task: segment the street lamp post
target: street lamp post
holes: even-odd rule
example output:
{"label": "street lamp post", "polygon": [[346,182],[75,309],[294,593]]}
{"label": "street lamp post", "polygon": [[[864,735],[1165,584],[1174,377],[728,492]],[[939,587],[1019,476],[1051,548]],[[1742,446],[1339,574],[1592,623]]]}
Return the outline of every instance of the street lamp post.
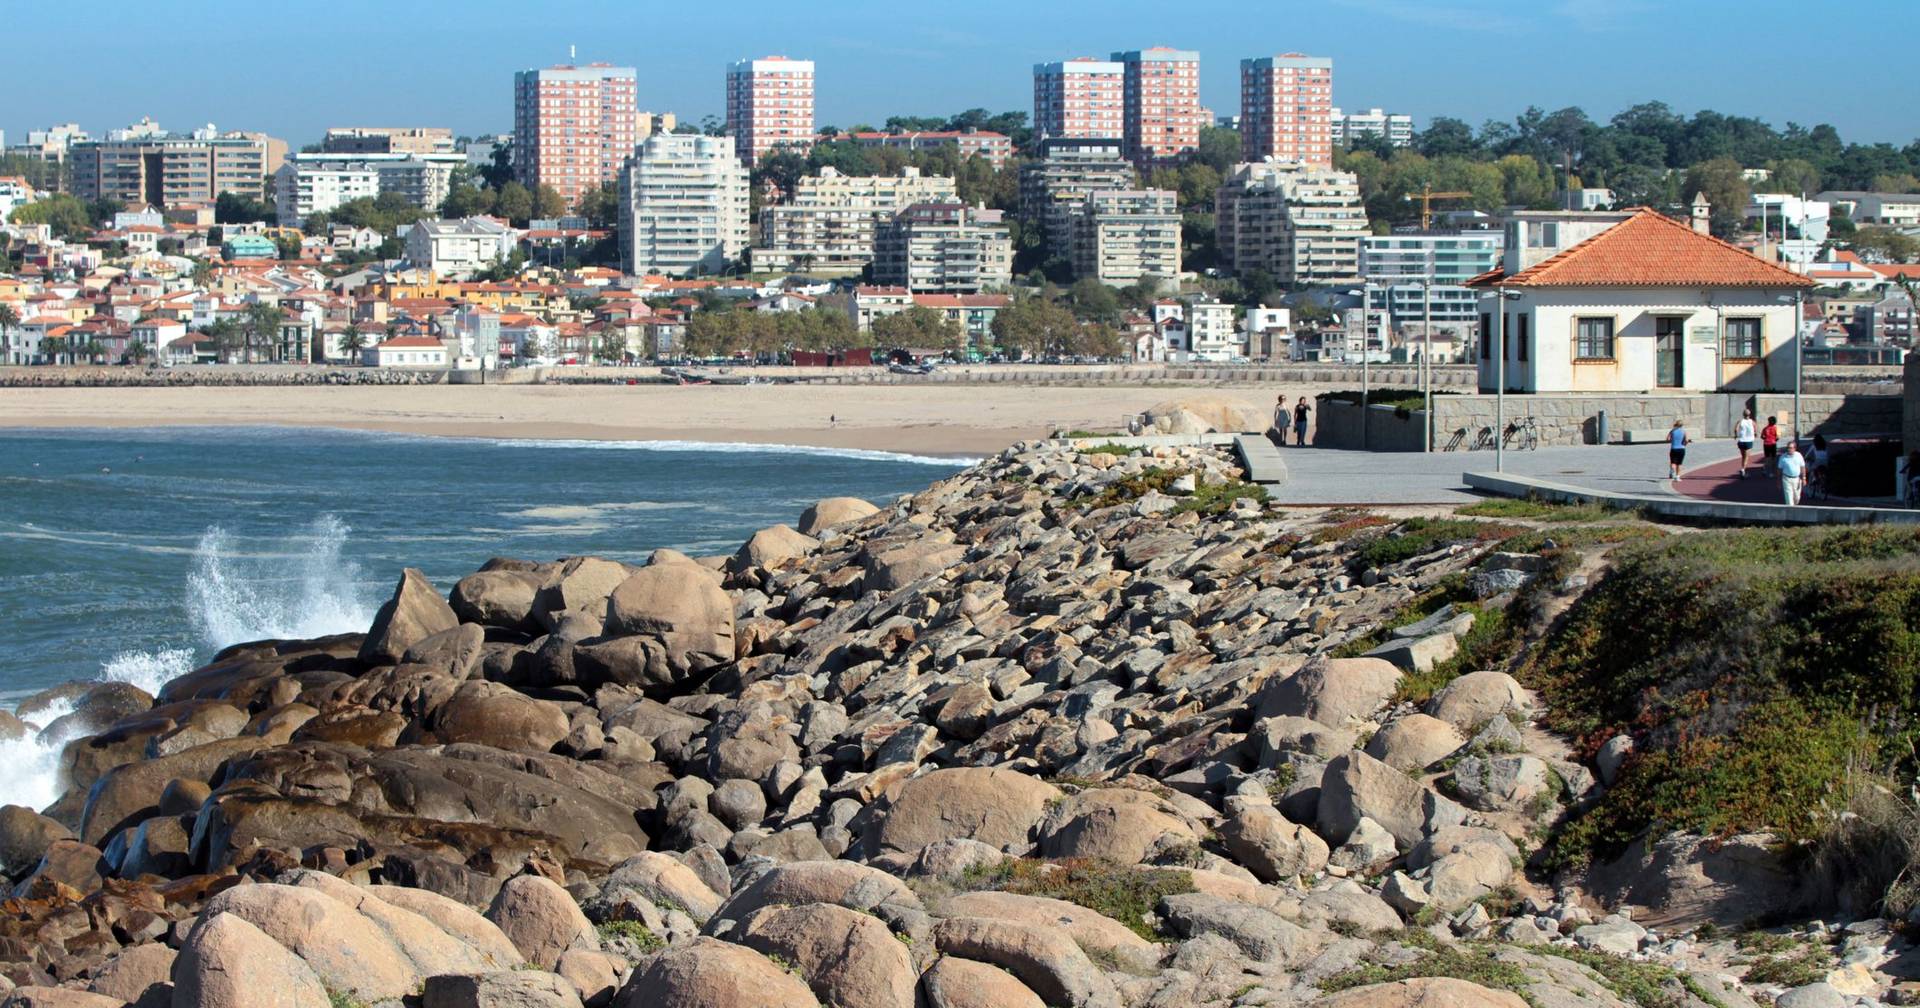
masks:
{"label": "street lamp post", "polygon": [[1494,428],[1496,447],[1496,472],[1504,472],[1504,363],[1506,350],[1505,345],[1505,306],[1507,291],[1500,287],[1497,291],[1496,310],[1496,340],[1494,350],[1496,386],[1496,421]]}
{"label": "street lamp post", "polygon": [[1432,277],[1430,272],[1422,281],[1423,321],[1422,339],[1423,343],[1421,371],[1426,420],[1423,426],[1423,452],[1431,452],[1435,425],[1432,379],[1432,361],[1431,318],[1430,305]]}
{"label": "street lamp post", "polygon": [[1369,425],[1370,415],[1370,369],[1369,365],[1372,322],[1371,293],[1372,285],[1368,283],[1362,291],[1363,321],[1361,347],[1362,379],[1362,396],[1360,405],[1362,444],[1362,451],[1370,450]]}
{"label": "street lamp post", "polygon": [[1793,411],[1794,415],[1793,428],[1796,441],[1800,438],[1802,430],[1801,400],[1803,377],[1803,339],[1801,331],[1803,324],[1803,290],[1796,289],[1794,300],[1794,316],[1791,329],[1795,355]]}

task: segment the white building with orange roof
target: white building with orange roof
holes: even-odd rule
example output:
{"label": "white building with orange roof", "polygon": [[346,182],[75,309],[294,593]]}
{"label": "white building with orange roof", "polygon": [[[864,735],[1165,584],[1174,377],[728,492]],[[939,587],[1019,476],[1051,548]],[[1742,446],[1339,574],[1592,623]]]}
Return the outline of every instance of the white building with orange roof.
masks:
{"label": "white building with orange roof", "polygon": [[1807,278],[1706,234],[1704,204],[1692,226],[1645,208],[1543,258],[1530,236],[1509,234],[1501,266],[1468,282],[1482,294],[1479,388],[1493,392],[1500,374],[1508,391],[1531,393],[1747,392],[1788,389],[1795,385],[1795,295],[1814,286]]}

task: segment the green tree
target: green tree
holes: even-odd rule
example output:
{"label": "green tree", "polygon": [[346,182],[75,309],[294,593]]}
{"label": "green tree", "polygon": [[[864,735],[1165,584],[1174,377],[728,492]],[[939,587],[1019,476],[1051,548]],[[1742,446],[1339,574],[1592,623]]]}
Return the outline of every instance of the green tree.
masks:
{"label": "green tree", "polygon": [[1886,193],[1920,193],[1920,178],[1913,172],[1882,174],[1874,176],[1870,185],[1870,191]]}
{"label": "green tree", "polygon": [[1770,175],[1767,185],[1768,191],[1789,194],[1802,194],[1811,195],[1823,190],[1820,170],[1810,162],[1796,158],[1786,158],[1772,161],[1767,165]]}
{"label": "green tree", "polygon": [[1238,131],[1221,127],[1205,126],[1200,129],[1193,158],[1194,162],[1210,167],[1221,177],[1225,177],[1242,158],[1242,137]]}
{"label": "green tree", "polygon": [[18,312],[11,303],[0,303],[0,348],[10,346],[10,337],[12,330],[20,324],[21,318]]}
{"label": "green tree", "polygon": [[243,350],[245,346],[245,335],[240,324],[229,318],[219,318],[202,328],[200,333],[214,344],[217,360],[226,363],[233,362],[235,354]]}
{"label": "green tree", "polygon": [[97,225],[103,225],[111,222],[114,216],[126,210],[126,204],[118,199],[108,198],[101,198],[86,203],[86,209],[89,220]]}
{"label": "green tree", "polygon": [[230,191],[221,193],[216,197],[215,210],[216,223],[227,224],[275,221],[276,216],[272,207],[261,199]]}
{"label": "green tree", "polygon": [[1018,294],[1008,306],[997,313],[991,327],[998,345],[1029,357],[1040,357],[1070,352],[1080,326],[1071,311],[1048,298],[1036,295]]}
{"label": "green tree", "polygon": [[584,195],[581,200],[578,209],[580,215],[586,217],[590,225],[596,228],[610,228],[618,223],[620,212],[620,197],[614,183],[606,183]]}
{"label": "green tree", "polygon": [[442,219],[456,219],[487,214],[493,211],[498,193],[490,188],[480,188],[469,185],[454,185],[438,211]]}
{"label": "green tree", "polygon": [[534,208],[533,194],[518,182],[514,181],[506,184],[497,191],[492,212],[496,216],[504,217],[516,227],[524,227],[531,218]]}
{"label": "green tree", "polygon": [[369,346],[369,337],[357,327],[350,327],[341,334],[339,345],[349,364],[359,364],[361,360],[361,352]]}
{"label": "green tree", "polygon": [[1117,323],[1123,313],[1119,294],[1111,287],[1094,278],[1089,277],[1078,280],[1069,288],[1068,296],[1072,303],[1074,313],[1080,318],[1101,323]]}
{"label": "green tree", "polygon": [[1751,191],[1740,162],[1728,157],[1719,157],[1697,164],[1687,171],[1682,194],[1682,204],[1690,204],[1696,194],[1704,193],[1710,204],[1710,226],[1714,235],[1723,238],[1733,238],[1744,224],[1744,213]]}
{"label": "green tree", "polygon": [[961,325],[935,310],[921,305],[915,305],[903,311],[883,316],[874,320],[871,326],[873,339],[879,345],[900,348],[931,348],[945,350],[954,350],[964,347],[966,334]]}
{"label": "green tree", "polygon": [[1916,239],[1892,228],[1874,226],[1858,227],[1850,241],[1851,248],[1866,258],[1884,262],[1910,262],[1920,255],[1920,239]]}
{"label": "green tree", "polygon": [[533,192],[531,217],[543,219],[553,219],[566,215],[568,208],[565,198],[551,185],[541,184]]}
{"label": "green tree", "polygon": [[53,235],[69,241],[83,239],[92,234],[94,227],[85,204],[69,194],[57,193],[16,208],[10,216],[11,223],[27,225],[47,225]]}
{"label": "green tree", "polygon": [[130,339],[125,356],[128,362],[136,366],[145,362],[152,356],[152,348],[143,341]]}
{"label": "green tree", "polygon": [[627,354],[627,343],[623,333],[610,329],[600,335],[595,347],[595,353],[603,362],[618,363],[625,361]]}

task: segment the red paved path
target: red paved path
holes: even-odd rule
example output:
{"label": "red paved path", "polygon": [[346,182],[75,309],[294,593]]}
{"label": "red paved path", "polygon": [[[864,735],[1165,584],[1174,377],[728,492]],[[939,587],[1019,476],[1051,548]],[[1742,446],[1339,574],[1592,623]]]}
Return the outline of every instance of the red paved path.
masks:
{"label": "red paved path", "polygon": [[[1681,494],[1698,499],[1755,504],[1780,504],[1785,503],[1779,478],[1766,475],[1759,452],[1755,451],[1751,457],[1745,480],[1738,478],[1739,463],[1737,456],[1683,469],[1682,479],[1668,484]],[[1824,506],[1845,507],[1870,507],[1883,505],[1834,497],[1818,501]],[[1697,445],[1689,449],[1689,456],[1703,455],[1702,446]],[[1803,496],[1802,503],[1815,503]]]}

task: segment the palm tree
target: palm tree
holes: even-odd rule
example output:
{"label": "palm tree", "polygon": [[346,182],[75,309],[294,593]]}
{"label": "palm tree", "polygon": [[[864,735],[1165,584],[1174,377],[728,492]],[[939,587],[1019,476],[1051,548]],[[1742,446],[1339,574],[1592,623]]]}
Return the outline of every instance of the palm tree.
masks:
{"label": "palm tree", "polygon": [[191,273],[191,279],[196,287],[206,287],[214,274],[214,268],[209,260],[196,258]]}
{"label": "palm tree", "polygon": [[[238,321],[244,337],[248,362],[254,362],[256,348],[265,351],[270,350],[278,338],[283,317],[279,307],[260,303],[250,304]],[[270,360],[272,354],[265,354]]]}
{"label": "palm tree", "polygon": [[224,363],[233,363],[233,353],[244,345],[244,335],[239,325],[230,319],[223,318],[210,323],[200,331],[215,344],[217,359]]}
{"label": "palm tree", "polygon": [[359,363],[361,351],[367,347],[368,343],[367,335],[357,328],[349,328],[342,335],[339,342],[340,348],[346,355],[350,364]]}
{"label": "palm tree", "polygon": [[134,339],[129,342],[126,355],[128,362],[136,366],[143,363],[152,356],[152,349],[142,340]]}
{"label": "palm tree", "polygon": [[60,355],[66,350],[67,338],[60,336],[49,336],[42,339],[41,344],[42,354],[49,364],[58,364]]}
{"label": "palm tree", "polygon": [[12,347],[10,335],[13,328],[19,325],[21,319],[17,310],[9,303],[0,305],[0,364],[11,363]]}

